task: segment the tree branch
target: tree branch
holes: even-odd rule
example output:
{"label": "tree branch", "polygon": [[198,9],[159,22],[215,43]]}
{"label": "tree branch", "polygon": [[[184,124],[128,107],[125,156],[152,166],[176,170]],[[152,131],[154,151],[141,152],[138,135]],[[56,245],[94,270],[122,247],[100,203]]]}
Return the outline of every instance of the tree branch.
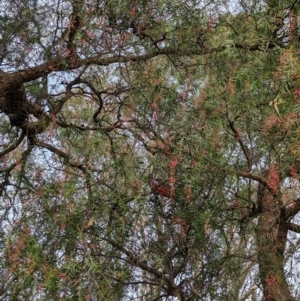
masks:
{"label": "tree branch", "polygon": [[268,185],[268,184],[267,180],[263,177],[249,172],[239,171],[235,171],[237,175],[242,177],[254,180],[266,186]]}
{"label": "tree branch", "polygon": [[299,212],[300,212],[300,199],[296,199],[292,204],[293,205],[289,204],[286,208],[285,206],[285,218],[288,220],[293,217]]}
{"label": "tree branch", "polygon": [[240,134],[237,130],[234,125],[234,121],[231,121],[228,119],[230,129],[231,129],[234,134],[234,136],[238,141],[243,152],[246,158],[247,162],[248,171],[250,171],[252,166],[252,161],[249,150],[247,148],[243,142]]}
{"label": "tree branch", "polygon": [[85,175],[87,171],[86,167],[84,167],[84,165],[80,163],[81,164],[75,164],[77,163],[70,162],[70,155],[60,150],[52,145],[45,143],[36,139],[34,141],[34,145],[35,145],[39,147],[45,148],[52,152],[53,153],[64,159],[64,164],[66,164],[66,165],[80,169]]}
{"label": "tree branch", "polygon": [[20,136],[16,142],[15,145],[13,145],[9,147],[5,150],[1,152],[0,153],[0,158],[2,157],[8,153],[12,151],[18,147],[24,139],[26,135],[24,130],[22,130],[22,132]]}
{"label": "tree branch", "polygon": [[142,261],[137,257],[133,255],[133,253],[124,248],[122,245],[116,242],[111,239],[107,238],[104,239],[111,244],[113,246],[127,255],[130,260],[131,261],[137,266],[146,271],[154,275],[159,278],[163,278],[163,274],[156,269],[153,268],[149,266],[144,262]]}
{"label": "tree branch", "polygon": [[[42,64],[34,67],[21,70],[1,76],[3,79],[0,88],[1,91],[5,91],[14,84],[14,85],[32,81],[55,71],[65,71],[79,68],[83,66],[92,65],[107,66],[115,63],[136,62],[142,62],[157,56],[162,55],[190,56],[197,55],[203,55],[221,52],[229,48],[240,48],[251,51],[255,51],[260,50],[261,46],[260,44],[250,45],[240,43],[238,44],[228,44],[217,47],[206,48],[192,47],[188,50],[184,49],[181,54],[180,49],[175,48],[155,49],[142,55],[128,54],[130,55],[119,55],[103,57],[103,55],[98,55],[91,57],[77,60],[74,64],[69,62],[69,57],[58,57]],[[274,48],[271,43],[267,48],[268,49]],[[261,49],[265,51],[267,49]]]}
{"label": "tree branch", "polygon": [[300,225],[298,225],[294,223],[290,222],[288,225],[288,230],[292,231],[296,233],[300,233]]}

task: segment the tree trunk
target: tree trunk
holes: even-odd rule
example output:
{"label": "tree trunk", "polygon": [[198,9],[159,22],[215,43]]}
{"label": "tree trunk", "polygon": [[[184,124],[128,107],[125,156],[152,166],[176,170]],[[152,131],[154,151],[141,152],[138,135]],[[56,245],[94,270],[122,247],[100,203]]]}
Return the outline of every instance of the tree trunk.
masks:
{"label": "tree trunk", "polygon": [[258,202],[260,213],[257,228],[257,238],[258,258],[260,278],[263,286],[264,301],[296,301],[291,295],[284,273],[284,252],[287,239],[287,234],[288,230],[286,221],[284,219],[284,212],[280,207],[280,193],[275,194],[266,186],[259,184],[258,193]]}

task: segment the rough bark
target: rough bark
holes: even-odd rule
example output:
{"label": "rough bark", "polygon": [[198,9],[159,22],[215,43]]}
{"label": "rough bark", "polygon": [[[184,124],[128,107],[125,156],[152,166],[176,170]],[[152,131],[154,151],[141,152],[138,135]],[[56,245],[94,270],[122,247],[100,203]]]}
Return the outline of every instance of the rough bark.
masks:
{"label": "rough bark", "polygon": [[[8,116],[11,125],[18,127],[24,130],[28,137],[44,132],[49,124],[50,120],[49,120],[41,106],[35,103],[30,102],[27,98],[25,88],[23,83],[13,77],[12,78],[12,74],[8,74],[0,70],[0,111],[4,113]],[[36,122],[29,122],[28,117],[30,114],[34,115],[40,121]]]}
{"label": "rough bark", "polygon": [[260,275],[263,287],[264,301],[296,301],[291,295],[284,273],[284,252],[287,240],[288,224],[285,218],[285,213],[280,204],[280,193],[276,194],[267,186],[259,183],[258,194],[258,201],[260,212],[257,228],[257,237],[258,259]]}

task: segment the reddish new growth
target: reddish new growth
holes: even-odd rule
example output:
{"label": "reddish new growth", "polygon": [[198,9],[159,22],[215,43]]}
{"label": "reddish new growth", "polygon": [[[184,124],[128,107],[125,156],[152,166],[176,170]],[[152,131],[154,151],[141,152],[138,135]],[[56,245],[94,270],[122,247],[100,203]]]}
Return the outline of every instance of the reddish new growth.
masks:
{"label": "reddish new growth", "polygon": [[179,225],[180,236],[183,238],[185,238],[188,232],[189,228],[189,226],[183,218],[178,216],[176,217],[175,215],[173,222],[175,224]]}
{"label": "reddish new growth", "polygon": [[278,281],[274,275],[267,275],[265,279],[266,285],[265,292],[266,290],[266,296],[265,300],[275,300],[273,299],[274,295],[274,291],[275,293],[277,289],[276,289],[278,285]]}
{"label": "reddish new growth", "polygon": [[190,187],[185,186],[184,189],[184,193],[186,196],[186,205],[188,205],[191,201],[191,199],[192,191]]}
{"label": "reddish new growth", "polygon": [[228,86],[229,94],[232,95],[234,94],[235,90],[234,84],[232,79],[231,77],[228,81],[227,86]]}
{"label": "reddish new growth", "polygon": [[[29,227],[25,227],[20,235],[21,236],[16,237],[15,241],[10,241],[8,242],[7,251],[7,258],[10,265],[9,272],[13,274],[14,274],[19,267],[24,265],[26,263],[26,259],[21,255],[22,250],[26,249],[28,240],[29,237],[31,232]],[[21,223],[19,219],[16,223],[16,226],[21,226]]]}
{"label": "reddish new growth", "polygon": [[52,122],[52,126],[51,126],[49,134],[52,136],[54,135],[54,129],[57,128],[57,124],[56,115],[51,113],[50,116]]}
{"label": "reddish new growth", "polygon": [[300,90],[299,89],[295,89],[293,93],[294,93],[294,97],[295,99],[299,99],[300,97]]}
{"label": "reddish new growth", "polygon": [[206,32],[208,33],[213,29],[215,28],[218,22],[218,21],[217,17],[210,17],[207,27]]}
{"label": "reddish new growth", "polygon": [[175,170],[178,163],[178,159],[172,159],[169,163],[169,176],[168,180],[164,182],[158,179],[152,179],[150,183],[150,187],[152,191],[153,192],[161,196],[174,200],[175,192],[176,177],[175,176],[176,170]]}
{"label": "reddish new growth", "polygon": [[294,33],[295,32],[296,24],[296,19],[295,15],[294,15],[292,10],[290,10],[289,13],[289,21],[290,19],[289,28],[289,42],[292,42]]}
{"label": "reddish new growth", "polygon": [[241,140],[241,133],[238,129],[236,132],[236,138],[239,140]]}
{"label": "reddish new growth", "polygon": [[263,127],[263,133],[267,133],[271,131],[274,128],[278,128],[282,129],[283,125],[283,121],[279,116],[273,115],[266,120],[266,121]]}
{"label": "reddish new growth", "polygon": [[55,114],[52,114],[50,115],[53,126],[55,129],[57,127],[57,123],[56,116]]}
{"label": "reddish new growth", "polygon": [[136,3],[133,8],[130,10],[129,14],[132,16],[136,16],[137,10],[138,12],[138,7]]}
{"label": "reddish new growth", "polygon": [[269,168],[269,172],[267,182],[268,180],[268,186],[273,193],[275,194],[279,193],[280,185],[280,174],[279,170],[277,166],[271,165]]}
{"label": "reddish new growth", "polygon": [[151,106],[150,106],[153,113],[153,121],[155,122],[157,121],[158,111],[158,106],[156,102],[152,102]]}
{"label": "reddish new growth", "polygon": [[290,168],[290,174],[293,179],[297,179],[298,177],[298,172],[293,164]]}

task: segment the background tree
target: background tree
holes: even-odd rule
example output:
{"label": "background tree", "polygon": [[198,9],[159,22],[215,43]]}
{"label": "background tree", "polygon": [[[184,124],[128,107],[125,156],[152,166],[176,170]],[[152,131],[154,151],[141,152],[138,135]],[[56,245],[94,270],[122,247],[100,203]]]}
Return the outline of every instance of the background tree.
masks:
{"label": "background tree", "polygon": [[287,301],[299,299],[297,271],[298,237],[290,233],[300,233],[297,217],[300,207],[299,192],[299,54],[298,1],[235,1],[228,4],[221,1],[115,1],[77,0],[33,1],[3,0],[0,5],[0,52],[1,168],[0,172],[1,212],[1,276],[7,280],[0,285],[1,300],[264,300]]}

